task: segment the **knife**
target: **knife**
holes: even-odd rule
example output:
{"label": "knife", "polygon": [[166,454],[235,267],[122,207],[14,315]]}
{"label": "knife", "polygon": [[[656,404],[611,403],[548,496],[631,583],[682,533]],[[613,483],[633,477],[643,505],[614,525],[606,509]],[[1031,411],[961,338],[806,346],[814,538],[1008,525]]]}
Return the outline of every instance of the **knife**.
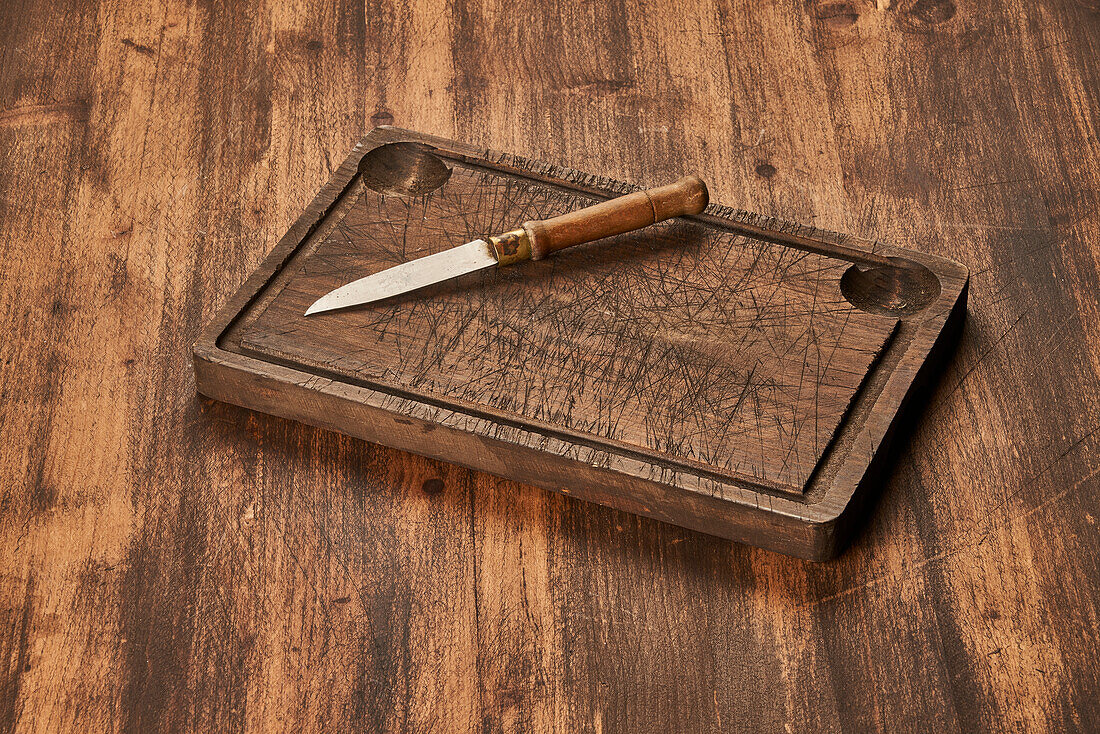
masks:
{"label": "knife", "polygon": [[687,176],[672,184],[629,194],[545,220],[523,222],[520,228],[498,235],[476,240],[441,252],[404,263],[356,280],[327,293],[309,307],[305,315],[366,304],[404,293],[491,266],[508,266],[528,259],[539,260],[553,252],[576,245],[638,229],[673,217],[700,213],[708,203],[709,195],[705,184],[698,176]]}

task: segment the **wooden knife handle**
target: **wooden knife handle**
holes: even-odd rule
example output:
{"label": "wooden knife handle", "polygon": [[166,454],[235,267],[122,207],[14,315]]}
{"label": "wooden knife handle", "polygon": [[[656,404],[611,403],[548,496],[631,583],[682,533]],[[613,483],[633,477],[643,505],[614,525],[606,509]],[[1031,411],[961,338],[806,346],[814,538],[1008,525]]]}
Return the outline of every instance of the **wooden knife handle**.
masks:
{"label": "wooden knife handle", "polygon": [[530,241],[531,259],[538,260],[553,252],[576,245],[634,230],[676,216],[696,214],[702,211],[708,203],[709,195],[705,184],[698,176],[687,176],[672,184],[626,195],[542,221],[526,221],[522,226]]}

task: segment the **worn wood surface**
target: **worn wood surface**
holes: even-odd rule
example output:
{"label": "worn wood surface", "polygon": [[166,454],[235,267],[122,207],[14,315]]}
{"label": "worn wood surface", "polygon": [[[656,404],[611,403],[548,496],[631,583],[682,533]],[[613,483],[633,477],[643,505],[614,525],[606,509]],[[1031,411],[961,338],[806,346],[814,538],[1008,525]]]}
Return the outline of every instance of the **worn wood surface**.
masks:
{"label": "worn wood surface", "polygon": [[521,221],[552,222],[640,199],[650,224],[654,214],[646,193],[623,194],[631,185],[389,126],[366,134],[260,266],[203,331],[194,347],[197,390],[211,397],[723,537],[816,560],[831,558],[846,542],[867,499],[878,494],[897,426],[912,422],[905,412],[951,352],[965,309],[966,269],[952,261],[773,219],[765,236],[787,240],[793,231],[812,241],[811,249],[744,236],[741,221],[760,222],[761,216],[715,204],[703,214],[629,232],[524,268],[488,268],[410,293],[339,312],[307,316],[307,306],[351,279],[443,251]]}
{"label": "worn wood surface", "polygon": [[[380,195],[359,185],[350,192],[347,209],[329,218],[333,228],[286,269],[285,280],[268,288],[237,338],[248,352],[392,388],[392,395],[421,395],[426,402],[469,408],[472,415],[489,413],[507,424],[565,430],[589,442],[622,446],[644,455],[801,492],[870,367],[894,331],[897,318],[861,312],[844,299],[838,284],[849,262],[742,238],[714,228],[682,221],[659,226],[521,268],[489,269],[412,294],[337,313],[306,317],[303,312],[315,299],[352,279],[450,247],[529,219],[554,217],[591,202],[583,194],[457,165],[444,189],[412,199]],[[536,437],[531,440],[553,453],[575,454],[579,446],[551,448]],[[611,457],[576,456],[606,466]],[[734,411],[738,399],[751,407]]]}
{"label": "worn wood surface", "polygon": [[[1100,359],[1099,20],[1093,0],[832,2],[569,3],[166,3],[6,4],[0,9],[0,301],[6,331],[0,345],[0,727],[28,731],[342,729],[551,731],[1096,730],[1098,721]],[[200,326],[252,271],[365,129],[387,122],[652,185],[691,166],[720,201],[922,249],[965,262],[972,270],[970,313],[959,351],[918,424],[867,530],[845,556],[828,566],[799,562],[195,397],[189,350]]]}

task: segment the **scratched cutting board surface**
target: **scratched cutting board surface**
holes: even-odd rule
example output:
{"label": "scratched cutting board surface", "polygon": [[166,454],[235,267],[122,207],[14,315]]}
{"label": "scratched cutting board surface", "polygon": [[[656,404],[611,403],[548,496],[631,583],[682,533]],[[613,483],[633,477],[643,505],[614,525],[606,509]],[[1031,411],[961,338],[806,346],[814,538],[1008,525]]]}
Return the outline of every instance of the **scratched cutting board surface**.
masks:
{"label": "scratched cutting board surface", "polygon": [[800,492],[875,358],[893,331],[897,319],[859,312],[843,298],[838,283],[847,263],[686,222],[659,225],[512,268],[494,268],[400,298],[334,314],[301,315],[316,298],[352,279],[513,227],[526,220],[543,219],[591,204],[595,200],[538,183],[457,165],[443,187],[416,198],[387,196],[364,187],[344,216],[240,338],[247,350],[502,415],[510,419],[560,426],[594,441],[613,441],[669,461],[696,464]]}
{"label": "scratched cutting board surface", "polygon": [[195,347],[198,388],[208,395],[710,532],[813,558],[835,553],[856,490],[863,487],[920,375],[933,370],[949,318],[965,304],[966,270],[949,261],[759,217],[712,204],[702,216],[681,218],[507,268],[491,268],[375,304],[307,317],[303,313],[316,298],[357,278],[534,220],[551,217],[632,190],[632,186],[392,128],[370,133],[265,262],[211,324]]}

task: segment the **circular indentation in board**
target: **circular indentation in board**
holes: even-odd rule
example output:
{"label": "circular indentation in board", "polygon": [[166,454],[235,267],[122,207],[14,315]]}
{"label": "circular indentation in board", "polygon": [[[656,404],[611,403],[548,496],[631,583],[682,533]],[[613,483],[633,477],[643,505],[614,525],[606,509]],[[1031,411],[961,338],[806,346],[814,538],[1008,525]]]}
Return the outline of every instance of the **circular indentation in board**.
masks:
{"label": "circular indentation in board", "polygon": [[358,169],[364,184],[369,188],[384,195],[403,196],[418,196],[426,194],[442,186],[450,178],[451,170],[440,157],[431,152],[431,147],[420,143],[401,142],[386,144],[373,149],[364,155],[359,164]]}
{"label": "circular indentation in board", "polygon": [[924,309],[938,297],[941,289],[939,281],[935,274],[922,264],[908,259],[891,257],[888,264],[864,266],[854,265],[847,270],[841,278],[840,286],[843,296],[856,308],[871,313],[902,318],[913,315]]}

